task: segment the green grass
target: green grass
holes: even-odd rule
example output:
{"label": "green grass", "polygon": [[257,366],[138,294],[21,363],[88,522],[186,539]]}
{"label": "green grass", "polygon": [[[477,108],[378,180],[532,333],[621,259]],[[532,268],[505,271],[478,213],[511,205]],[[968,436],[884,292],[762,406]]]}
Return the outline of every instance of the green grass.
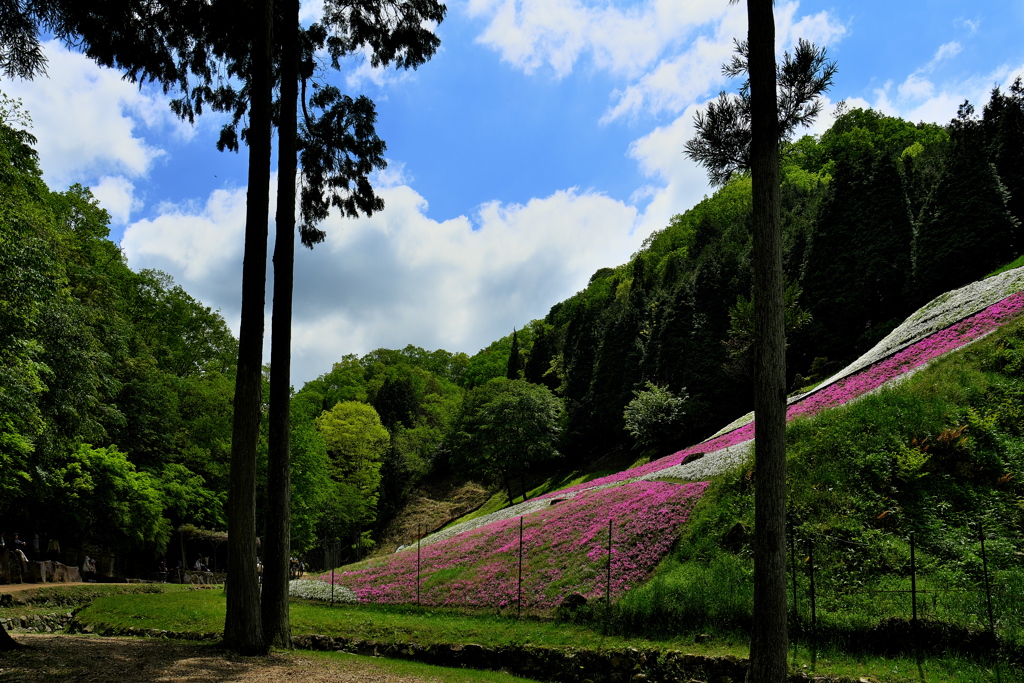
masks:
{"label": "green grass", "polygon": [[[293,634],[313,634],[422,645],[472,643],[491,647],[520,644],[557,648],[576,647],[604,648],[613,647],[661,647],[694,650],[693,638],[668,638],[655,640],[641,637],[603,636],[599,627],[583,624],[574,624],[545,619],[523,618],[487,613],[467,613],[451,609],[374,605],[327,605],[302,601],[292,601],[290,616]],[[78,613],[77,618],[84,624],[124,629],[129,627],[175,631],[221,632],[224,618],[224,594],[219,591],[197,591],[193,592],[102,597]],[[745,642],[713,642],[698,648],[701,654],[746,656]]]}
{"label": "green grass", "polygon": [[300,656],[331,661],[357,661],[363,666],[367,666],[367,662],[373,662],[368,666],[381,671],[400,676],[412,676],[453,683],[530,683],[533,679],[527,679],[500,672],[449,668],[396,659],[362,657],[350,654],[334,652],[307,652]]}
{"label": "green grass", "polygon": [[[364,605],[328,606],[294,601],[290,610],[293,634],[307,633],[378,641],[384,643],[434,644],[473,643],[490,647],[527,644],[555,648],[582,647],[597,649],[633,647],[679,650],[710,656],[748,656],[748,646],[742,634],[729,637],[713,636],[709,642],[695,643],[693,635],[674,634],[658,638],[603,636],[599,624],[576,624],[550,620],[516,619],[492,614],[469,614],[452,610]],[[82,622],[119,628],[129,627],[183,631],[220,632],[224,616],[224,595],[218,591],[191,591],[101,598],[77,615]],[[912,657],[855,656],[837,649],[822,648],[814,654],[800,641],[791,651],[791,667],[821,675],[870,676],[880,681],[920,683],[922,671],[929,683],[995,682],[994,668],[959,656],[923,658],[920,663]],[[376,660],[393,672],[425,676],[432,675],[446,681],[504,681],[521,680],[489,672],[443,669],[408,662]],[[1002,665],[1001,680],[1015,680],[1022,672]],[[310,656],[344,656],[312,652]]]}
{"label": "green grass", "polygon": [[1002,267],[991,273],[987,277],[991,277],[1012,269],[1024,266],[1024,255],[1022,255],[1012,262]]}
{"label": "green grass", "polygon": [[[990,667],[974,657],[987,651],[979,636],[988,629],[983,563],[996,593],[993,606],[1004,657],[1024,661],[1024,541],[1024,320],[1019,319],[978,343],[950,355],[893,387],[810,419],[795,420],[788,429],[788,516],[796,542],[796,572],[800,621],[807,622],[811,541],[813,545],[820,643],[839,653],[817,663],[839,674],[834,662],[867,657],[890,643],[869,634],[889,619],[910,620],[910,533],[916,536],[916,570],[919,617],[930,621],[950,650],[961,648],[965,654],[924,661],[930,680],[997,680]],[[649,637],[704,631],[721,640],[749,630],[752,594],[753,463],[717,478],[696,507],[679,543],[650,581],[628,594],[614,607],[613,632]],[[917,660],[875,658],[869,669],[888,672],[894,680],[919,680]],[[983,559],[977,524],[984,523],[987,558]],[[1020,668],[1001,675],[1002,680],[1023,680],[1024,672]]]}

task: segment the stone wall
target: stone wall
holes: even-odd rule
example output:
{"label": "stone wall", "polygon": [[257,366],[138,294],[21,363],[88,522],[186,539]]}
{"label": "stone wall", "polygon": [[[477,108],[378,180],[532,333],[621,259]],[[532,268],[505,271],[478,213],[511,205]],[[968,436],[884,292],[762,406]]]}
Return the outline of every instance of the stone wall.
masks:
{"label": "stone wall", "polygon": [[[396,644],[348,638],[311,635],[292,638],[295,647],[308,650],[341,651],[361,655],[408,659],[441,666],[505,671],[512,674],[555,683],[654,683],[658,682],[689,683],[742,683],[749,661],[731,656],[715,657],[687,654],[682,652],[632,648],[597,650],[582,648],[557,649],[527,645],[488,647],[471,644],[436,645]],[[855,679],[815,677],[815,681],[831,681],[835,683],[856,683]],[[810,677],[800,673],[790,676],[791,681],[811,681]]]}

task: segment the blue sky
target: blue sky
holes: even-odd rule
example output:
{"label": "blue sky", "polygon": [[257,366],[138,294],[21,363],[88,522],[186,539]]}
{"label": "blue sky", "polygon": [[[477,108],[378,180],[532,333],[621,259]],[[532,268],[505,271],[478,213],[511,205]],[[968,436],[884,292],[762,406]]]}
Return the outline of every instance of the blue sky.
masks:
{"label": "blue sky", "polygon": [[[746,30],[744,3],[730,6],[725,0],[586,1],[582,0],[451,0],[447,19],[436,29],[443,45],[432,61],[413,72],[375,71],[357,57],[326,77],[347,93],[374,98],[390,165],[375,181],[387,208],[371,218],[327,221],[328,242],[298,254],[292,372],[297,385],[327,371],[342,355],[411,344],[471,353],[533,318],[543,317],[551,305],[582,289],[595,269],[624,263],[650,233],[709,193],[703,172],[680,153],[692,133],[692,116],[721,90],[735,88],[718,69]],[[112,217],[112,239],[119,241],[133,268],[159,268],[237,327],[245,194],[245,154],[219,154],[214,147],[220,120],[209,116],[191,127],[174,120],[160,91],[136,86],[51,43],[47,79],[0,82],[0,91],[21,98],[32,116],[46,181],[55,189],[77,182],[90,186]],[[981,107],[993,85],[1005,86],[1024,71],[1024,2],[813,2],[777,2],[776,19],[780,52],[802,36],[826,46],[840,68],[826,110],[842,99],[914,121],[948,122],[964,98]],[[307,21],[319,16],[317,3],[302,5]],[[824,116],[810,133],[826,129],[831,118]]]}

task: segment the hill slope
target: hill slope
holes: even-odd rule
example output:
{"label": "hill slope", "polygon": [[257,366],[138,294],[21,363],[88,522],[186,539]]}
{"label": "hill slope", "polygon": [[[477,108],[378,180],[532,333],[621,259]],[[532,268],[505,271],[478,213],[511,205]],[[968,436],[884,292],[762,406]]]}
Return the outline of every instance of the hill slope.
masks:
{"label": "hill slope", "polygon": [[[753,415],[747,415],[698,444],[645,465],[559,491],[444,530],[422,539],[420,545],[350,566],[335,575],[335,582],[352,588],[361,599],[394,603],[459,604],[480,607],[516,608],[551,609],[575,591],[589,598],[611,596],[617,599],[644,580],[669,550],[695,502],[708,488],[707,479],[719,477],[747,461],[752,443]],[[860,359],[813,389],[790,399],[790,419],[805,418],[899,382],[939,357],[980,339],[1024,312],[1024,268],[1018,268],[943,295],[921,308]]]}

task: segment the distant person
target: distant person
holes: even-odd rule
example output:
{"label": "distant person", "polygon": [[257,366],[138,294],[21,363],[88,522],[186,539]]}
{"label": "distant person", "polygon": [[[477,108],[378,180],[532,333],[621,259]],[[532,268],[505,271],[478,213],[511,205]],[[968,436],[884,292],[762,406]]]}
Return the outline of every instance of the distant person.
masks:
{"label": "distant person", "polygon": [[27,548],[27,544],[19,538],[19,532],[14,532],[12,543],[14,550],[24,552]]}
{"label": "distant person", "polygon": [[167,564],[165,559],[161,559],[158,564],[158,568],[157,573],[159,578],[162,583],[166,583],[167,581],[168,569]]}
{"label": "distant person", "polygon": [[82,580],[85,582],[95,582],[95,561],[88,556],[86,556],[81,566]]}
{"label": "distant person", "polygon": [[6,539],[6,535],[4,531],[0,531],[0,553],[1,553],[7,550]]}
{"label": "distant person", "polygon": [[31,545],[33,556],[37,558],[41,556],[40,538],[38,533],[35,533],[32,540]]}
{"label": "distant person", "polygon": [[[22,576],[26,574],[28,570],[28,559],[22,547],[26,545],[22,541],[19,545],[14,546],[13,553],[19,562]],[[15,534],[14,542],[17,542],[17,534]]]}
{"label": "distant person", "polygon": [[47,545],[47,553],[48,559],[55,561],[61,561],[61,550],[59,542],[55,537],[49,537]]}

